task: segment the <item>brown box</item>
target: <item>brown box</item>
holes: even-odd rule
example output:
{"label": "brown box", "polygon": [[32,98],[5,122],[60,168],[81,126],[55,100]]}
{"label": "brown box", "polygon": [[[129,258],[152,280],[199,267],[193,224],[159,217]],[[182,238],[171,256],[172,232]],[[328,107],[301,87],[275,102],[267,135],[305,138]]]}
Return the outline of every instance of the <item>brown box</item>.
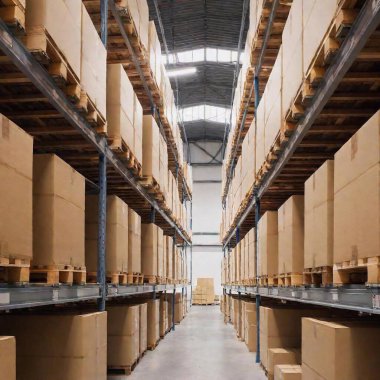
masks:
{"label": "brown box", "polygon": [[145,115],[143,118],[143,157],[142,165],[143,171],[143,176],[152,177],[159,183],[160,187],[163,185],[160,181],[160,135],[159,128],[153,116]]}
{"label": "brown box", "polygon": [[154,21],[149,21],[149,41],[148,39],[149,44],[148,48],[149,58],[150,67],[157,85],[160,85],[161,79],[161,67],[162,63],[161,54],[161,45],[157,33]]}
{"label": "brown box", "polygon": [[333,263],[334,205],[334,161],[328,160],[305,182],[305,225],[304,248],[304,268],[312,268],[322,266],[331,266]]}
{"label": "brown box", "polygon": [[279,273],[302,273],[304,268],[304,196],[296,195],[289,198],[278,210],[278,256],[279,260],[278,269]]}
{"label": "brown box", "polygon": [[353,260],[378,256],[380,251],[380,169],[380,110],[335,154],[334,185],[334,263],[339,263],[346,260]]}
{"label": "brown box", "polygon": [[274,374],[274,370],[276,365],[286,364],[293,365],[301,365],[301,351],[296,349],[274,348],[269,348],[268,351],[268,365],[267,369],[268,375],[268,379],[272,378],[273,380]]}
{"label": "brown box", "polygon": [[259,276],[272,276],[278,273],[278,215],[277,211],[268,211],[260,218],[259,223],[258,233],[260,261],[260,269]]}
{"label": "brown box", "polygon": [[4,116],[0,115],[0,216],[0,257],[6,257],[28,259],[32,258],[33,247],[32,230],[32,206],[33,192],[32,188],[33,166],[33,139],[19,127]]}
{"label": "brown box", "polygon": [[169,327],[169,304],[167,300],[162,296],[160,299],[160,308],[159,313],[160,311],[159,322],[159,333],[160,337],[164,337]]}
{"label": "brown box", "polygon": [[164,238],[163,231],[161,228],[157,227],[157,257],[156,255],[157,261],[157,275],[161,277],[163,277],[163,266],[164,246]]}
{"label": "brown box", "polygon": [[292,365],[283,364],[279,365],[275,366],[274,376],[274,380],[297,380],[308,379],[310,378],[304,377],[303,378],[303,373],[302,369],[300,365]]}
{"label": "brown box", "polygon": [[141,355],[147,350],[148,326],[147,328],[148,319],[147,321],[148,315],[147,317],[148,309],[148,304],[146,303],[141,303],[143,304],[139,304],[139,354]]}
{"label": "brown box", "polygon": [[326,321],[310,318],[302,318],[302,370],[304,379],[333,380],[356,380],[360,379],[375,380],[379,378],[379,370],[378,353],[380,349],[380,329],[378,325],[366,322],[344,322]]}
{"label": "brown box", "polygon": [[178,294],[175,294],[174,321],[176,323],[180,323],[184,317],[183,310],[183,298],[181,292],[180,294],[176,293]]}
{"label": "brown box", "polygon": [[248,241],[248,247],[246,248],[248,251],[248,279],[255,279],[256,277],[256,251],[255,232],[255,228],[254,228],[250,230],[246,236],[246,238]]}
{"label": "brown box", "polygon": [[245,302],[245,307],[243,319],[244,321],[243,325],[245,330],[244,335],[245,342],[249,351],[251,352],[255,352],[257,347],[257,329],[256,308],[256,304],[253,302]]}
{"label": "brown box", "polygon": [[154,300],[149,300],[147,303],[147,344],[149,348],[154,347],[158,341],[160,337],[160,302],[159,298]]}
{"label": "brown box", "polygon": [[107,356],[107,363],[108,367],[121,368],[134,365],[139,356],[140,351],[139,338],[140,334],[139,329],[139,313],[140,309],[139,305],[122,305],[118,306],[111,306],[107,307],[107,311],[108,315],[107,320],[108,343]]}
{"label": "brown box", "polygon": [[62,265],[85,266],[85,183],[84,177],[77,172],[55,154],[44,154],[42,155],[34,155],[33,170],[33,265]]}
{"label": "brown box", "polygon": [[141,273],[141,217],[134,211],[130,208],[128,208],[128,269],[129,273]]}
{"label": "brown box", "polygon": [[[107,196],[106,240],[106,269],[108,273],[128,272],[128,206],[121,199],[113,195]],[[98,195],[86,195],[86,208],[85,219],[86,223],[85,232],[85,242],[86,266],[87,272],[97,272],[98,238]]]}
{"label": "brown box", "polygon": [[0,336],[0,371],[2,377],[3,375],[5,380],[16,380],[16,342],[15,337],[11,336]]}
{"label": "brown box", "polygon": [[167,277],[172,280],[173,278],[173,238],[168,236],[165,236],[166,240],[167,240],[166,247],[166,257],[167,255],[166,262],[166,268]]}
{"label": "brown box", "polygon": [[107,313],[103,312],[85,314],[56,314],[1,315],[0,320],[0,326],[1,334],[11,334],[15,336],[17,344],[17,380],[56,380],[59,373],[59,379],[66,380],[78,379],[83,380],[91,379],[102,380],[106,379],[107,357]]}
{"label": "brown box", "polygon": [[148,224],[141,224],[141,261],[142,273],[146,276],[157,276],[157,267],[158,245],[158,228],[155,224],[152,223]]}

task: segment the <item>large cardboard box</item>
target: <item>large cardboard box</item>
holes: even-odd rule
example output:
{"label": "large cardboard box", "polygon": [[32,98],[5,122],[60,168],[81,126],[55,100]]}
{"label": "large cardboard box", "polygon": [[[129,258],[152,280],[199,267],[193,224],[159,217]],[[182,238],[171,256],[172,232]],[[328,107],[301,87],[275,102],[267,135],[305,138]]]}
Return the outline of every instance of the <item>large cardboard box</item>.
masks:
{"label": "large cardboard box", "polygon": [[161,300],[157,299],[147,301],[147,346],[150,348],[155,346],[158,341],[160,337],[160,301]]}
{"label": "large cardboard box", "polygon": [[278,210],[278,256],[279,260],[278,269],[279,273],[302,273],[304,268],[304,196],[296,195],[289,198]]}
{"label": "large cardboard box", "polygon": [[3,375],[5,380],[16,380],[16,342],[15,337],[11,336],[0,336],[0,371],[2,377]]}
{"label": "large cardboard box", "polygon": [[259,276],[272,276],[278,273],[278,215],[277,211],[267,211],[260,219],[258,225],[259,254],[260,255]]}
{"label": "large cardboard box", "polygon": [[97,31],[88,13],[84,4],[82,4],[82,16],[81,39],[81,89],[84,91],[94,104],[98,112],[106,119],[106,111],[107,69],[107,51],[101,40]]}
{"label": "large cardboard box", "polygon": [[129,273],[141,273],[141,217],[134,211],[130,208],[128,208],[128,269]]}
{"label": "large cardboard box", "polygon": [[32,258],[33,247],[32,236],[32,206],[33,192],[32,188],[33,166],[33,139],[19,127],[4,116],[0,115],[0,191],[1,195],[0,200],[0,257],[6,257],[28,259]]}
{"label": "large cardboard box", "polygon": [[100,380],[106,379],[107,369],[107,312],[96,312],[85,314],[45,314],[23,314],[1,315],[0,320],[0,328],[1,334],[10,334],[15,336],[17,348],[16,352],[17,358],[17,379],[22,380],[69,380],[76,379],[85,380],[89,379]]}
{"label": "large cardboard box", "polygon": [[140,349],[139,341],[140,337],[139,326],[139,319],[140,305],[121,305],[119,306],[111,306],[107,307],[107,334],[108,341],[107,348],[107,367],[113,367],[120,368],[133,365],[139,357]]}
{"label": "large cardboard box", "polygon": [[345,322],[327,321],[310,318],[302,318],[302,366],[303,378],[307,379],[330,380],[356,380],[361,379],[374,380],[379,378],[378,367],[378,354],[380,347],[380,329],[378,325],[366,322]]}
{"label": "large cardboard box", "polygon": [[[143,118],[143,159],[142,164],[143,172],[143,176],[151,177],[158,182],[160,181],[160,135],[159,128],[153,116],[145,115]],[[163,185],[159,182],[160,186]]]}
{"label": "large cardboard box", "polygon": [[294,365],[282,364],[280,365],[276,365],[275,368],[274,376],[274,380],[301,380],[306,378],[304,376],[303,378],[303,373],[302,369],[300,365]]}
{"label": "large cardboard box", "polygon": [[[109,195],[107,198],[106,239],[106,272],[111,273],[128,272],[128,205],[115,195]],[[98,241],[98,205],[99,199],[97,195],[86,195],[85,228],[85,250],[86,266],[87,272],[97,272]]]}
{"label": "large cardboard box", "polygon": [[163,277],[164,273],[163,268],[164,245],[164,238],[163,231],[161,228],[157,227],[157,257],[156,255],[157,263],[157,275],[161,277]]}
{"label": "large cardboard box", "polygon": [[146,276],[157,276],[157,267],[158,245],[158,228],[155,224],[152,223],[148,224],[141,224],[141,263],[142,273]]}
{"label": "large cardboard box", "polygon": [[256,306],[255,302],[245,302],[245,306],[243,318],[244,324],[243,322],[244,328],[244,336],[245,342],[247,347],[250,352],[255,352],[257,347],[257,325],[256,310]]}
{"label": "large cardboard box", "polygon": [[149,45],[148,49],[150,66],[157,85],[161,84],[161,45],[157,33],[154,20],[149,21]]}
{"label": "large cardboard box", "polygon": [[334,206],[334,161],[328,160],[305,182],[305,225],[304,248],[304,268],[312,268],[322,266],[331,266],[333,262]]}
{"label": "large cardboard box", "polygon": [[163,237],[167,240],[166,245],[166,268],[167,278],[172,280],[173,278],[173,263],[174,247],[173,238],[169,236],[168,236]]}
{"label": "large cardboard box", "polygon": [[147,303],[143,303],[139,305],[139,354],[141,355],[147,350],[148,344],[147,340],[148,338],[148,329],[147,325],[148,321],[148,305]]}
{"label": "large cardboard box", "polygon": [[140,164],[143,160],[143,154],[142,150],[143,138],[143,110],[140,102],[138,99],[136,94],[134,94],[134,112],[133,116],[134,136],[134,153],[137,160]]}
{"label": "large cardboard box", "polygon": [[75,75],[80,79],[81,73],[81,24],[82,14],[81,10],[82,2],[79,0],[26,0],[26,25],[27,37],[25,40],[27,48],[32,51],[47,51],[48,41],[46,35],[50,36],[54,43],[62,53]]}
{"label": "large cardboard box", "polygon": [[184,317],[183,310],[183,298],[181,293],[176,293],[175,296],[174,315],[174,322],[176,323],[180,323]]}
{"label": "large cardboard box", "polygon": [[380,251],[380,165],[380,110],[335,154],[334,185],[334,264],[347,260],[353,260],[378,256]]}
{"label": "large cardboard box", "polygon": [[248,279],[255,279],[256,277],[256,251],[255,232],[255,228],[253,228],[247,233],[246,238],[248,241],[248,247],[246,248],[248,252]]}
{"label": "large cardboard box", "polygon": [[160,301],[160,311],[159,309],[160,314],[159,319],[159,334],[161,338],[164,337],[169,327],[169,303],[164,296],[161,296]]}
{"label": "large cardboard box", "polygon": [[34,156],[33,169],[33,265],[69,265],[81,267],[85,266],[85,178],[77,172],[55,154],[43,154]]}
{"label": "large cardboard box", "polygon": [[297,349],[274,348],[270,348],[268,351],[268,365],[267,370],[268,374],[268,378],[273,380],[274,376],[275,368],[276,365],[286,364],[291,365],[301,365],[301,351]]}

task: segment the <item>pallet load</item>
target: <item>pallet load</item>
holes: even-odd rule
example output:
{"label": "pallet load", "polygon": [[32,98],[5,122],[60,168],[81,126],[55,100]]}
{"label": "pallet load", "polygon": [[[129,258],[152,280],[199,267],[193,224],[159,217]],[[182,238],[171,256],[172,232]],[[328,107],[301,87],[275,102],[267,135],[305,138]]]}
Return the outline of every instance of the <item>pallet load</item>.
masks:
{"label": "pallet load", "polygon": [[174,323],[178,324],[183,320],[184,316],[184,310],[183,306],[184,300],[181,293],[176,293],[175,296],[174,315]]}
{"label": "pallet load", "polygon": [[150,69],[151,69],[157,88],[161,82],[161,72],[162,58],[161,45],[157,33],[155,23],[153,20],[149,21],[148,34],[148,49]]}
{"label": "pallet load", "polygon": [[144,282],[153,284],[157,283],[157,268],[158,246],[158,227],[152,223],[147,224],[141,224],[141,265],[142,271],[144,275]]}
{"label": "pallet load", "polygon": [[[115,195],[111,195],[107,197],[107,203],[106,208],[107,212],[106,223],[106,276],[107,282],[114,284],[127,284],[128,262],[128,205]],[[87,278],[87,282],[96,282],[97,278],[98,256],[98,208],[99,197],[95,195],[86,195],[85,220],[86,224],[85,229],[85,251]]]}
{"label": "pallet load", "polygon": [[333,282],[337,284],[356,283],[380,284],[379,265],[380,239],[379,233],[380,225],[380,189],[379,185],[380,179],[380,140],[379,136],[380,124],[380,110],[335,154],[334,183],[334,255]]}
{"label": "pallet load", "polygon": [[14,336],[0,336],[0,372],[5,379],[10,380],[16,380],[16,341]]}
{"label": "pallet load", "polygon": [[289,349],[281,348],[269,348],[268,351],[268,366],[267,368],[268,380],[274,380],[275,376],[275,367],[278,365],[301,365],[301,352],[299,349],[295,349],[287,348]]}
{"label": "pallet load", "polygon": [[143,283],[143,278],[141,270],[141,217],[134,211],[130,208],[128,208],[128,272],[128,284],[139,283],[137,284]]}
{"label": "pallet load", "polygon": [[113,373],[118,374],[121,372],[126,375],[130,374],[134,368],[139,358],[140,354],[139,335],[140,337],[139,324],[139,319],[140,305],[119,305],[117,306],[107,306],[107,366],[109,375]]}
{"label": "pallet load", "polygon": [[250,353],[251,352],[255,352],[257,348],[257,326],[256,305],[254,302],[245,302],[245,306],[243,318],[244,324],[243,322],[244,328],[244,337],[245,343]]}
{"label": "pallet load", "polygon": [[280,364],[282,365],[277,365],[275,366],[274,375],[274,380],[302,380],[302,368],[300,365],[296,365]]}
{"label": "pallet load", "polygon": [[140,357],[143,356],[146,351],[148,347],[147,337],[148,331],[148,326],[147,328],[148,319],[147,321],[148,315],[148,305],[147,303],[143,303],[139,305],[139,353]]}
{"label": "pallet load", "polygon": [[160,301],[161,300],[157,299],[147,301],[147,346],[149,350],[153,350],[157,345],[160,338]]}
{"label": "pallet load", "polygon": [[26,8],[25,0],[10,0],[6,1],[2,1],[0,5],[0,18],[8,27],[16,32],[21,32],[22,34],[25,30],[25,6]]}
{"label": "pallet load", "polygon": [[197,284],[193,292],[192,302],[196,305],[209,305],[214,303],[215,296],[214,285],[214,279],[212,278],[198,278],[197,280]]}
{"label": "pallet load", "polygon": [[93,379],[102,380],[106,379],[107,357],[107,313],[101,312],[82,314],[50,314],[46,312],[42,314],[23,314],[1,315],[0,334],[11,334],[15,336],[17,344],[16,356],[17,374],[17,380],[56,380],[59,373],[59,379],[66,380],[76,379],[81,380]]}
{"label": "pallet load", "polygon": [[[164,138],[160,133],[159,138],[159,183],[162,184],[161,189],[163,200],[167,200],[168,196],[167,186],[168,182],[168,147]],[[178,197],[178,187],[173,191],[172,195]],[[178,210],[175,216],[180,219]],[[178,205],[179,203],[179,197],[178,199]]]}
{"label": "pallet load", "polygon": [[164,246],[164,238],[163,231],[161,228],[157,227],[157,253],[156,257],[157,263],[157,282],[160,283],[165,283],[163,266]]}
{"label": "pallet load", "polygon": [[30,280],[49,284],[66,283],[84,283],[86,279],[85,256],[85,178],[77,172],[55,154],[43,154],[34,156],[33,165],[33,266],[30,276]]}
{"label": "pallet load", "polygon": [[160,303],[159,312],[160,313],[159,318],[159,332],[160,338],[163,338],[167,332],[169,328],[169,303],[165,297],[161,295],[160,299]]}
{"label": "pallet load", "polygon": [[148,5],[146,0],[122,0],[118,2],[118,7],[121,9],[125,8],[124,12],[128,12],[132,19],[137,35],[140,40],[141,44],[146,48],[148,47],[149,11]]}
{"label": "pallet load", "polygon": [[334,161],[328,159],[305,183],[305,216],[304,255],[304,283],[316,285],[328,285],[332,283],[333,247],[334,223]]}
{"label": "pallet load", "polygon": [[238,338],[242,338],[242,303],[241,299],[235,298],[232,299],[233,309],[233,324]]}
{"label": "pallet load", "polygon": [[15,124],[0,114],[0,190],[1,194],[0,201],[0,265],[2,272],[1,281],[10,282],[29,282],[29,268],[33,250],[32,213],[33,185],[33,139]]}
{"label": "pallet load", "polygon": [[311,318],[302,318],[302,374],[304,379],[339,380],[339,379],[352,380],[362,379],[371,380],[378,379],[379,375],[378,370],[378,354],[380,347],[380,329],[377,324],[357,321],[343,322],[331,320],[323,320]]}
{"label": "pallet load", "polygon": [[163,236],[166,241],[165,248],[166,246],[166,271],[169,285],[173,283],[173,263],[174,245],[173,238],[169,236]]}
{"label": "pallet load", "polygon": [[278,268],[279,274],[277,277],[278,285],[290,286],[301,285],[303,281],[304,255],[304,196],[295,195],[291,197],[278,209]]}

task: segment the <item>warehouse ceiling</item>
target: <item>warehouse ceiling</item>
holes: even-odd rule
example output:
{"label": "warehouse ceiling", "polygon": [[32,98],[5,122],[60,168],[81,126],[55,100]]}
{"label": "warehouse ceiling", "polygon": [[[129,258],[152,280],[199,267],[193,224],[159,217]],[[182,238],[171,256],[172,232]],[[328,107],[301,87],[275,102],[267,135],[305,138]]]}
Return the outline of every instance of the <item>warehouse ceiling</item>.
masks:
{"label": "warehouse ceiling", "polygon": [[[206,104],[230,109],[231,103],[232,90],[244,1],[240,0],[148,0],[151,19],[155,20],[164,55],[165,50],[154,2],[157,2],[168,49],[171,56],[167,65],[168,70],[190,67],[196,67],[196,73],[171,79],[173,90],[178,84],[178,96],[177,103],[179,108],[184,108]],[[225,126],[220,117],[215,118],[209,113],[205,120],[183,121],[188,141],[216,141],[223,141]],[[248,26],[248,10],[247,12],[242,44],[243,50]],[[196,50],[193,54],[196,59],[189,59],[185,52]],[[228,57],[228,51],[232,49],[233,53]],[[227,112],[226,117],[229,121],[229,113]]]}

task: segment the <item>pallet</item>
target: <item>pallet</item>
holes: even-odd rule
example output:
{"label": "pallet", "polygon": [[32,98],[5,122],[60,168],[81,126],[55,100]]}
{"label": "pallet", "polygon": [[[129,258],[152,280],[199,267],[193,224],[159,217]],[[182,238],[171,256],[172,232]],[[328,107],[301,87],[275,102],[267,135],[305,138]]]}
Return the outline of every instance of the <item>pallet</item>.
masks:
{"label": "pallet", "polygon": [[24,259],[10,258],[0,257],[0,282],[11,283],[29,283],[30,267],[30,259]]}
{"label": "pallet", "polygon": [[304,285],[323,286],[328,286],[332,284],[333,283],[332,266],[319,266],[321,267],[307,268],[305,269],[303,273],[303,281]]}
{"label": "pallet", "polygon": [[380,284],[380,256],[374,256],[376,257],[365,258],[345,261],[337,264],[334,264],[333,269],[333,281],[334,285],[355,284],[377,285]]}
{"label": "pallet", "polygon": [[25,9],[23,5],[17,0],[0,0],[0,18],[14,33],[19,34],[23,34],[25,31]]}
{"label": "pallet", "polygon": [[135,272],[131,273],[128,273],[127,276],[127,283],[130,284],[139,284],[139,285],[144,283],[144,278],[143,274]]}
{"label": "pallet", "polygon": [[272,285],[277,286],[287,287],[292,286],[299,286],[303,285],[303,277],[302,273],[295,273],[291,272],[293,273],[284,273],[277,275],[273,276],[274,282],[278,281],[277,282],[277,284],[275,283]]}
{"label": "pallet", "polygon": [[109,145],[112,150],[118,155],[132,172],[138,179],[142,178],[142,165],[137,159],[133,152],[129,147],[127,143],[121,138],[116,138],[114,137],[109,139]]}
{"label": "pallet", "polygon": [[151,284],[158,284],[158,276],[150,276],[144,275],[144,283]]}
{"label": "pallet", "polygon": [[86,284],[86,271],[85,267],[78,267],[70,265],[49,265],[45,266],[41,265],[32,265],[30,271],[30,283],[42,283],[48,285],[54,285],[62,283],[65,284]]}
{"label": "pallet", "polygon": [[110,375],[120,375],[129,376],[135,368],[139,362],[141,357],[139,355],[139,357],[132,365],[122,366],[107,366],[107,374]]}
{"label": "pallet", "polygon": [[155,199],[161,202],[165,202],[165,197],[163,193],[162,192],[161,188],[156,179],[152,176],[144,176],[139,182],[141,183],[144,188],[146,188],[149,193],[153,195]]}
{"label": "pallet", "polygon": [[[122,272],[117,272],[113,273],[107,273],[106,276],[106,281],[108,284],[119,285],[126,285],[127,283],[127,274]],[[86,279],[87,283],[97,283],[97,273],[95,272],[87,272],[86,275]]]}
{"label": "pallet", "polygon": [[161,339],[160,338],[152,345],[148,345],[148,350],[152,351],[155,350],[159,343]]}

